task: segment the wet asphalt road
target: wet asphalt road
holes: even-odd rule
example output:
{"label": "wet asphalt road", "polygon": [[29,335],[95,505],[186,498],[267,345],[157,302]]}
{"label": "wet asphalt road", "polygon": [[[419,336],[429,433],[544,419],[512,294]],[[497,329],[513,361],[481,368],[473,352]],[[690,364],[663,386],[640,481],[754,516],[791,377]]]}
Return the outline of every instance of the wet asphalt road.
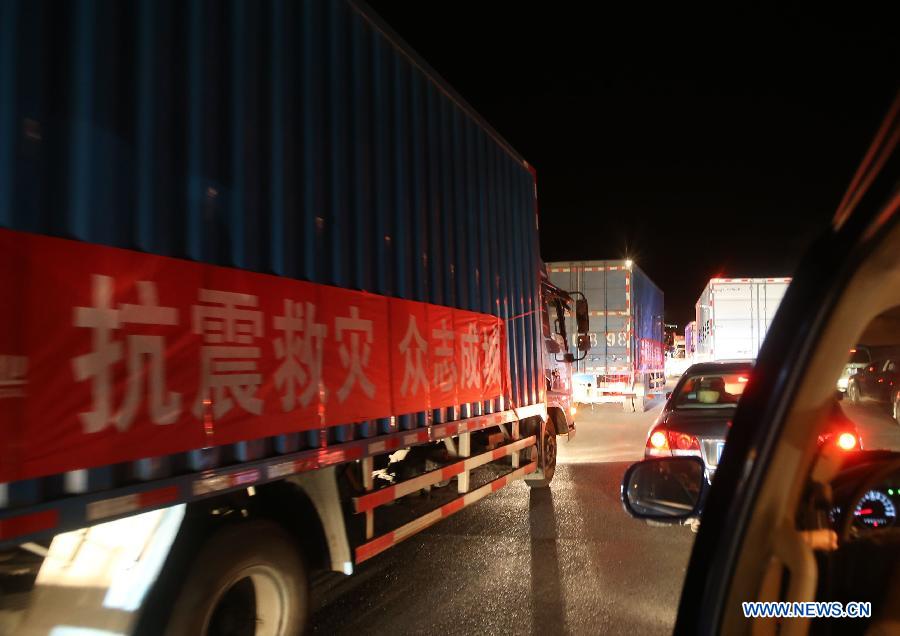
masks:
{"label": "wet asphalt road", "polygon": [[694,535],[685,527],[650,527],[625,515],[619,500],[619,487],[625,468],[641,456],[646,433],[660,405],[645,414],[625,413],[613,405],[578,413],[578,435],[570,442],[560,439],[560,462],[551,489],[533,490],[519,481],[358,567],[355,577],[328,580],[314,591],[311,632],[325,634],[567,634],[670,634]]}

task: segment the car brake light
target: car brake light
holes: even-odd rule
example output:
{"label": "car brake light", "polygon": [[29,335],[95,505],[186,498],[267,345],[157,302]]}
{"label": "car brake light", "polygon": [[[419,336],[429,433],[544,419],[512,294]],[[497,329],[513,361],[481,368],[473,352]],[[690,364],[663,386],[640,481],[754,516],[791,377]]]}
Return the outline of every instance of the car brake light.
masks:
{"label": "car brake light", "polygon": [[848,432],[844,432],[839,435],[836,442],[837,446],[842,449],[848,451],[853,450],[857,445],[857,440],[856,436]]}
{"label": "car brake light", "polygon": [[749,378],[744,376],[740,376],[739,378],[738,376],[738,382],[741,383],[747,383],[749,380]]}
{"label": "car brake light", "polygon": [[668,450],[668,444],[666,434],[662,431],[659,430],[652,433],[648,439],[647,446],[660,450]]}
{"label": "car brake light", "polygon": [[687,434],[673,431],[669,431],[668,436],[669,446],[674,450],[694,450],[699,451],[700,449],[699,440],[694,436]]}
{"label": "car brake light", "polygon": [[699,439],[692,435],[675,431],[667,431],[660,429],[652,432],[648,438],[646,446],[649,449],[661,451],[697,451],[699,454],[700,448]]}

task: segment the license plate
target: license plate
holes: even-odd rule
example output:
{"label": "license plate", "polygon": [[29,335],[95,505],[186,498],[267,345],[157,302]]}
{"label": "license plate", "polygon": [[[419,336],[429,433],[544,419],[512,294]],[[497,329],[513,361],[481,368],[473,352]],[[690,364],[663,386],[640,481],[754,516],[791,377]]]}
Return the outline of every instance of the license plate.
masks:
{"label": "license plate", "polygon": [[717,466],[720,463],[722,454],[724,449],[724,442],[718,442],[716,445],[716,462]]}

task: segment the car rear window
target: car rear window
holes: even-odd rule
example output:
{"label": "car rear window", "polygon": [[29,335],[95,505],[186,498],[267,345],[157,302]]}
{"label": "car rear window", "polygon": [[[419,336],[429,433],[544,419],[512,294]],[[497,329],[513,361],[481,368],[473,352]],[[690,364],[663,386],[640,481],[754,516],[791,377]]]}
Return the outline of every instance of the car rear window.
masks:
{"label": "car rear window", "polygon": [[743,392],[749,377],[749,373],[720,373],[718,374],[706,374],[689,377],[675,397],[674,403],[676,408],[715,408],[730,407],[736,405],[740,396]]}

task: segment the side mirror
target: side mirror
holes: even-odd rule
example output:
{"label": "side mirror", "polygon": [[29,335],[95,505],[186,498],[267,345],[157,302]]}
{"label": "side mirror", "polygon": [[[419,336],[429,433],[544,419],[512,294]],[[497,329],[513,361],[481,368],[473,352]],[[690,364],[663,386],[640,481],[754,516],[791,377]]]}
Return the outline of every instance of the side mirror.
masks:
{"label": "side mirror", "polygon": [[578,351],[585,353],[591,349],[591,342],[590,337],[586,334],[579,334],[577,337],[577,347]]}
{"label": "side mirror", "polygon": [[576,300],[576,318],[577,332],[580,334],[586,334],[589,330],[589,315],[588,304],[585,298],[583,297]]}
{"label": "side mirror", "polygon": [[666,400],[670,399],[672,397],[673,393],[672,391],[668,391],[667,393],[666,391],[665,398]]}
{"label": "side mirror", "polygon": [[576,360],[573,354],[569,353],[564,353],[562,359],[556,358],[557,362],[561,362],[569,364],[573,364]]}
{"label": "side mirror", "polygon": [[702,459],[695,457],[666,457],[641,461],[629,467],[624,476],[621,491],[621,496],[624,508],[632,517],[673,523],[699,516],[707,486]]}

